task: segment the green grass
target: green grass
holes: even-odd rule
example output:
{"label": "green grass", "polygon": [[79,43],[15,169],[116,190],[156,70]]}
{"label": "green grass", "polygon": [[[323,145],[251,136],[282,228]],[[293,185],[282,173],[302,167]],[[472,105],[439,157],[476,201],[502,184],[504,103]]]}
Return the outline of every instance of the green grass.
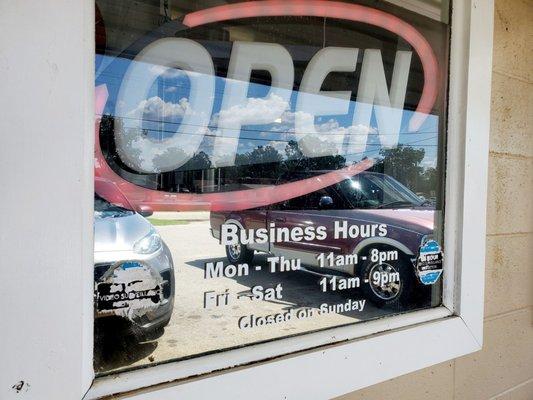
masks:
{"label": "green grass", "polygon": [[189,221],[184,220],[166,219],[162,219],[148,218],[149,221],[155,226],[159,226],[180,225],[184,225],[189,223]]}

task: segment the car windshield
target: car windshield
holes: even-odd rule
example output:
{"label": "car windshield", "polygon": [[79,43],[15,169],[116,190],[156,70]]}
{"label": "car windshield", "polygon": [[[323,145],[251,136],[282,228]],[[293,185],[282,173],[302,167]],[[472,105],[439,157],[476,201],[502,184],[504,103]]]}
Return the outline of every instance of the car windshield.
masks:
{"label": "car windshield", "polygon": [[341,192],[354,208],[403,208],[423,206],[424,201],[402,184],[393,178],[383,174],[360,174],[339,183],[339,188]]}
{"label": "car windshield", "polygon": [[97,194],[95,192],[94,203],[94,216],[96,219],[107,218],[115,218],[122,217],[134,214],[134,212],[125,208],[115,205],[109,202]]}

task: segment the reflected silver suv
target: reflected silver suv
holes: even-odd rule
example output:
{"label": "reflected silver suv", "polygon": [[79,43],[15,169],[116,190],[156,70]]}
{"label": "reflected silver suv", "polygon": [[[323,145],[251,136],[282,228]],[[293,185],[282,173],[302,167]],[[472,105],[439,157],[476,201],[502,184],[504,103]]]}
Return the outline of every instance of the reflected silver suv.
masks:
{"label": "reflected silver suv", "polygon": [[170,320],[173,309],[174,295],[174,273],[172,256],[170,251],[153,226],[145,217],[134,210],[115,185],[111,182],[97,178],[95,182],[94,219],[94,270],[95,292],[95,318],[118,316],[130,320],[133,324],[134,332],[145,333],[154,331],[167,325]]}

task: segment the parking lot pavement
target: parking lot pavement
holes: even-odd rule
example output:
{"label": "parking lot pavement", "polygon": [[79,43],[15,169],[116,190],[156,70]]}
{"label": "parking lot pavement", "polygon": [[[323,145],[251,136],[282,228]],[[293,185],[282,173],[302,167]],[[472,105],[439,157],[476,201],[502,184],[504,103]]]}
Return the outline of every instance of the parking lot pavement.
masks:
{"label": "parking lot pavement", "polygon": [[[257,253],[253,264],[262,265],[261,271],[250,268],[250,275],[231,278],[220,278],[204,279],[205,262],[223,260],[227,266],[224,248],[210,234],[208,221],[194,221],[184,225],[157,226],[158,230],[173,254],[175,269],[175,305],[171,320],[161,336],[139,343],[131,339],[118,340],[104,332],[95,346],[97,370],[101,372],[125,369],[244,345],[350,323],[382,316],[384,312],[366,302],[364,310],[316,315],[322,303],[334,304],[345,303],[350,299],[361,300],[363,295],[352,292],[321,292],[317,276],[298,271],[271,274],[266,267],[266,255]],[[286,322],[239,330],[238,322],[241,317],[249,315],[263,316],[299,310],[303,307],[308,307],[314,310],[312,317],[299,319],[294,318]],[[211,291],[221,293],[227,290],[232,294],[244,296],[227,306],[204,310],[204,292]],[[282,286],[282,300],[252,300],[248,295],[252,286],[275,287],[279,282]]]}

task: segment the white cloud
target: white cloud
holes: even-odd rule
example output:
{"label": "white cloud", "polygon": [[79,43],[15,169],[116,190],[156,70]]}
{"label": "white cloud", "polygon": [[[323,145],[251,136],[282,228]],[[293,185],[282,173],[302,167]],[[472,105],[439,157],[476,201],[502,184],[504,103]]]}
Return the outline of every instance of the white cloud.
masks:
{"label": "white cloud", "polygon": [[130,117],[143,119],[144,118],[154,120],[159,120],[161,121],[165,119],[183,117],[185,113],[189,110],[190,105],[187,98],[180,99],[178,103],[166,102],[157,95],[146,100],[141,101],[136,108],[128,113],[127,116]]}
{"label": "white cloud", "polygon": [[[198,150],[202,137],[211,133],[207,128],[198,127],[195,131],[191,132],[193,136],[174,135],[161,142],[147,139],[139,128],[135,129],[118,130],[118,143],[117,150],[122,160],[130,167],[141,172],[148,172],[152,173],[172,170],[186,163],[194,154]],[[191,140],[192,137],[198,140]]]}
{"label": "white cloud", "polygon": [[271,94],[265,98],[248,98],[244,104],[237,105],[225,110],[221,110],[218,116],[219,128],[230,127],[237,125],[268,124],[272,123],[279,118],[282,113],[289,108],[289,103],[279,96]]}
{"label": "white cloud", "polygon": [[277,150],[277,151],[283,155],[285,154],[285,149],[287,145],[287,142],[283,141],[271,141],[267,143],[267,146],[270,146]]}
{"label": "white cloud", "polygon": [[347,142],[348,146],[346,150],[349,153],[358,153],[363,151],[366,146],[367,140],[369,134],[375,133],[375,129],[366,125],[359,125],[341,126],[337,119],[330,119],[324,123],[316,124],[317,119],[314,115],[304,111],[297,111],[295,112],[286,112],[282,117],[282,122],[286,124],[292,123],[296,126],[295,135],[304,154],[309,157],[316,157],[339,154],[345,154],[344,144]]}
{"label": "white cloud", "polygon": [[283,112],[289,108],[289,103],[281,97],[271,92],[267,97],[261,98],[248,98],[242,103],[220,111],[220,112],[212,117],[211,123],[217,122],[216,137],[214,143],[214,151],[212,156],[212,160],[216,166],[233,166],[238,147],[240,128],[243,125],[252,125],[271,124],[281,116]]}

